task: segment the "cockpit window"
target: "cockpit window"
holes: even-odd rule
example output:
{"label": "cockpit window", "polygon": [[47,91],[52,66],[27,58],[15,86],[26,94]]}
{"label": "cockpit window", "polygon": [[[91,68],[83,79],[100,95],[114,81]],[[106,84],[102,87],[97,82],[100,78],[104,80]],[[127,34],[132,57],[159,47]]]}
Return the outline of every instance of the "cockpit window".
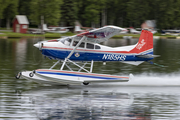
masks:
{"label": "cockpit window", "polygon": [[94,44],[87,43],[87,48],[90,49],[94,49]]}
{"label": "cockpit window", "polygon": [[100,46],[96,45],[95,44],[95,49],[101,49]]}
{"label": "cockpit window", "polygon": [[66,38],[59,40],[64,44],[68,46],[70,46],[71,40],[72,42],[71,38]]}
{"label": "cockpit window", "polygon": [[66,39],[68,40],[65,40],[64,44],[68,46],[70,46],[70,44],[72,40],[70,39]]}
{"label": "cockpit window", "polygon": [[66,40],[71,43],[72,39],[68,39],[70,40]]}
{"label": "cockpit window", "polygon": [[64,43],[66,39],[60,39],[60,43],[61,41],[64,45]]}

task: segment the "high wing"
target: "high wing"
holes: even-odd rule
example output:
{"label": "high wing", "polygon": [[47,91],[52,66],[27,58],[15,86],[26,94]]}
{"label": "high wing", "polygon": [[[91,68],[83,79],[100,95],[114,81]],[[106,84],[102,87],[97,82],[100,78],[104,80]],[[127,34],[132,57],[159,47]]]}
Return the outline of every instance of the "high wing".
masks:
{"label": "high wing", "polygon": [[97,43],[100,43],[106,41],[113,36],[120,33],[122,30],[126,30],[126,29],[114,26],[107,26],[100,28],[96,29],[86,32],[73,36],[72,37],[74,40],[79,41],[80,41],[83,36],[85,36],[88,38],[84,40],[86,41],[89,42]]}

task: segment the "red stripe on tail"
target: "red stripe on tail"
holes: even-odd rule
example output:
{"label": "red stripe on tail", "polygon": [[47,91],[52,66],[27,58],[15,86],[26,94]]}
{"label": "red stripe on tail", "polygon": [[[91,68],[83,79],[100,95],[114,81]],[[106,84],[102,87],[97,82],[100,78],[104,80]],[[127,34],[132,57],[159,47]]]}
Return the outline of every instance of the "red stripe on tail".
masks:
{"label": "red stripe on tail", "polygon": [[141,53],[142,52],[153,48],[153,35],[150,31],[144,30],[142,30],[138,43],[135,48],[130,51],[130,53]]}

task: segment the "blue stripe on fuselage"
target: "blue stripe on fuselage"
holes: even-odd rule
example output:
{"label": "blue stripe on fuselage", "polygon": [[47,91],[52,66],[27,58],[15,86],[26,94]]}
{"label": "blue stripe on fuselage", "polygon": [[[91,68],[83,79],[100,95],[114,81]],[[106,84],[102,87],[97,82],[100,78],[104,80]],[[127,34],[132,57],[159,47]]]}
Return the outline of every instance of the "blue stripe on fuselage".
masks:
{"label": "blue stripe on fuselage", "polygon": [[[84,52],[77,51],[76,50],[70,58],[71,60],[80,61],[92,61],[90,60],[97,61],[147,61],[152,59],[154,58],[144,58],[136,57],[135,55],[131,54],[130,55],[126,54],[110,53],[98,53],[88,52],[82,51]],[[49,57],[60,59],[64,59],[69,55],[70,51],[57,50],[49,49],[42,49],[42,54]],[[145,54],[153,54],[153,51],[149,52]]]}
{"label": "blue stripe on fuselage", "polygon": [[118,80],[123,78],[117,78],[107,77],[93,76],[87,75],[73,74],[67,73],[53,72],[43,72],[39,71],[41,72],[38,71],[37,73],[42,74],[46,74],[59,75],[73,76],[78,77],[85,77],[92,78],[103,79],[114,80]]}

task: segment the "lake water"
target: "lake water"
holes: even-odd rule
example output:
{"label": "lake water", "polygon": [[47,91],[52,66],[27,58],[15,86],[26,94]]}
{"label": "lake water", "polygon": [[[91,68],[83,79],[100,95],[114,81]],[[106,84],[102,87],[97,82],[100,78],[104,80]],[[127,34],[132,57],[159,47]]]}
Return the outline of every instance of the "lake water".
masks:
{"label": "lake water", "polygon": [[[180,46],[180,40],[171,39],[164,39],[154,40],[154,54],[161,55],[159,58],[155,58],[153,62],[164,66],[164,67],[148,64],[150,63],[144,63],[138,66],[129,65],[118,62],[109,62],[105,65],[99,62],[94,64],[94,73],[101,73],[119,75],[129,75],[131,72],[134,76],[133,79],[126,83],[92,84],[85,86],[81,85],[75,86],[54,86],[38,84],[24,79],[15,79],[15,74],[20,71],[27,70],[32,70],[40,68],[50,68],[56,61],[43,58],[38,50],[32,45],[38,41],[38,39],[31,39],[21,38],[23,39],[15,40],[11,39],[5,40],[1,39],[0,42],[0,120],[75,120],[130,120],[160,120],[164,119],[171,120],[180,120]],[[127,40],[114,40],[112,39],[104,44],[110,46],[121,46],[133,44],[137,43],[137,39]]]}

